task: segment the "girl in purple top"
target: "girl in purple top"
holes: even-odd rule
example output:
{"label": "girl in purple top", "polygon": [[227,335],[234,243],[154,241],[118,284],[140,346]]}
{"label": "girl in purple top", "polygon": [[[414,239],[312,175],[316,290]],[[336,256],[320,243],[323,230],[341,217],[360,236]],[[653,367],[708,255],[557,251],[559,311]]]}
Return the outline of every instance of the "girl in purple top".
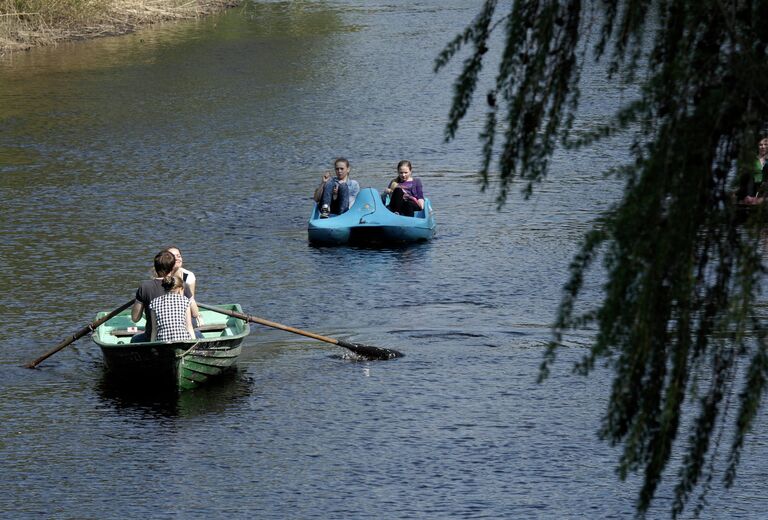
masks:
{"label": "girl in purple top", "polygon": [[398,177],[391,182],[387,192],[390,196],[389,210],[400,215],[412,217],[416,211],[424,210],[424,197],[422,185],[420,179],[412,177],[412,166],[410,161],[403,160],[398,163],[397,167]]}

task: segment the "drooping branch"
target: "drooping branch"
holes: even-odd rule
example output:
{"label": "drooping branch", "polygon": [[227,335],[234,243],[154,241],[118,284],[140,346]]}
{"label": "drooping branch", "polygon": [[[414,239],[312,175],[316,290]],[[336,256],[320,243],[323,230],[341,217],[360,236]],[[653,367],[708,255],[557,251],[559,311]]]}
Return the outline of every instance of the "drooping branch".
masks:
{"label": "drooping branch", "polygon": [[[641,471],[645,478],[636,503],[640,516],[647,510],[675,450],[685,451],[671,515],[680,515],[694,487],[711,478],[713,438],[724,417],[722,409],[736,378],[739,357],[748,356],[745,388],[740,394],[725,482],[731,486],[744,442],[768,386],[768,350],[763,320],[752,315],[764,270],[759,248],[764,211],[756,211],[744,222],[733,199],[733,190],[753,175],[757,135],[768,120],[768,23],[768,0],[595,0],[584,5],[576,0],[517,0],[505,18],[496,13],[496,2],[487,2],[475,22],[443,51],[438,70],[467,43],[475,48],[458,80],[445,136],[452,140],[476,93],[489,41],[489,29],[504,18],[505,36],[493,89],[485,95],[489,109],[482,135],[481,178],[483,188],[498,181],[498,205],[504,204],[514,179],[524,180],[523,194],[530,196],[534,185],[548,174],[548,162],[558,142],[567,148],[585,148],[606,137],[626,133],[631,139],[632,161],[613,170],[626,181],[624,193],[594,224],[572,264],[539,378],[545,379],[567,331],[595,323],[598,328],[592,347],[575,369],[587,375],[598,359],[608,359],[615,373],[609,402],[600,431],[601,438],[622,447],[618,475]],[[587,55],[607,58],[606,81],[620,74],[625,85],[634,82],[641,95],[619,109],[611,120],[581,135],[570,137],[579,99],[579,79]],[[603,302],[575,313],[588,271],[601,259],[606,271]],[[681,424],[692,423],[685,446],[678,440]],[[696,398],[701,405],[694,413],[684,409],[685,398]],[[598,39],[591,36],[591,23],[601,23]],[[681,421],[685,413],[696,414],[692,421]]]}

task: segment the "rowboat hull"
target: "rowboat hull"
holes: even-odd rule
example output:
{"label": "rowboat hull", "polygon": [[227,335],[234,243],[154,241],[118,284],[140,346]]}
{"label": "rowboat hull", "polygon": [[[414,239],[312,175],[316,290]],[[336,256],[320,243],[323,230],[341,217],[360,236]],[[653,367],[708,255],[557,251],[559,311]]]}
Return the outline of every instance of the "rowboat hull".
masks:
{"label": "rowboat hull", "polygon": [[406,217],[393,213],[386,208],[378,191],[372,188],[364,188],[359,194],[351,208],[341,215],[321,219],[315,204],[308,225],[308,238],[311,245],[376,244],[401,244],[428,241],[434,237],[436,230],[436,224],[430,200],[425,198],[424,210],[418,212],[412,217]]}
{"label": "rowboat hull", "polygon": [[[244,321],[211,311],[201,310],[205,326],[201,328],[204,338],[171,343],[155,342],[130,343],[131,335],[140,331],[144,325],[144,320],[136,324],[131,321],[130,310],[122,312],[97,328],[91,337],[101,349],[104,361],[110,374],[117,378],[133,381],[138,385],[174,386],[180,390],[194,389],[226,371],[235,365],[240,354],[243,340],[251,332],[248,324]],[[243,312],[238,304],[221,305],[221,307],[232,311]],[[103,312],[96,317],[105,316]]]}

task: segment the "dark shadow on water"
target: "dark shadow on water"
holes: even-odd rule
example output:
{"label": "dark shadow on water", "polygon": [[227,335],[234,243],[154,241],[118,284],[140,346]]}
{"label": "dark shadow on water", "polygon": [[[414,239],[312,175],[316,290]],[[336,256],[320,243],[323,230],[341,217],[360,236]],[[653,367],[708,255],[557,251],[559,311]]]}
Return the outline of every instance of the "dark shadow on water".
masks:
{"label": "dark shadow on water", "polygon": [[411,264],[415,265],[427,261],[432,250],[432,242],[404,244],[395,245],[352,244],[333,246],[321,246],[308,244],[309,250],[314,254],[321,255],[322,259],[329,262],[342,261],[349,267],[354,268],[357,262],[363,262],[367,270],[371,265],[384,264],[394,261],[402,265]]}
{"label": "dark shadow on water", "polygon": [[136,381],[128,381],[116,378],[106,370],[97,384],[97,393],[104,403],[120,411],[137,412],[153,417],[187,417],[220,412],[230,407],[235,402],[242,400],[253,393],[253,381],[246,371],[236,368],[219,376],[202,387],[192,390],[179,391],[174,387],[144,384],[137,385]]}

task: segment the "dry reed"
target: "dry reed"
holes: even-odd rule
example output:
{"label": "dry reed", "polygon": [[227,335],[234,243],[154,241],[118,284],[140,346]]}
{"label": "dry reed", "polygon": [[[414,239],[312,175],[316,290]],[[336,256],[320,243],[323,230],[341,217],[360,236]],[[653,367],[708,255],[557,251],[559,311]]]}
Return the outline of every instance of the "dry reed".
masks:
{"label": "dry reed", "polygon": [[27,49],[34,46],[51,45],[61,41],[127,33],[145,25],[168,20],[191,18],[239,4],[239,0],[0,0],[0,54],[10,51]]}

